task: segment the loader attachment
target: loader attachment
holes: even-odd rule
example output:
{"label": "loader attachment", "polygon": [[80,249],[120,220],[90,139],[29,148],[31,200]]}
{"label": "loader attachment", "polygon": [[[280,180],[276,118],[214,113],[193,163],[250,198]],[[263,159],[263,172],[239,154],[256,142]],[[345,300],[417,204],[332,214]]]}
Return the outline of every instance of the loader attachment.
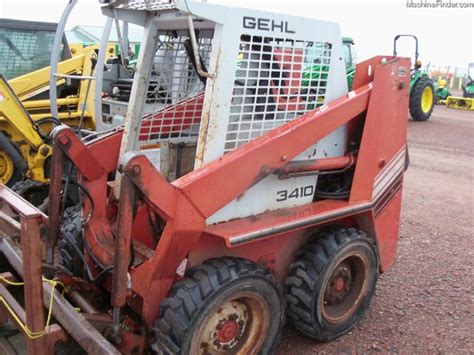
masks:
{"label": "loader attachment", "polygon": [[[53,354],[57,342],[67,342],[70,337],[89,353],[118,354],[118,350],[109,343],[78,310],[71,305],[63,295],[64,291],[63,287],[59,281],[54,280],[55,268],[43,268],[42,255],[44,249],[41,244],[41,238],[48,226],[48,217],[35,207],[3,185],[0,185],[0,201],[2,208],[0,212],[0,252],[2,256],[2,268],[0,276],[0,318],[2,322],[1,326],[7,324],[8,320],[12,321],[26,335],[28,354]],[[24,307],[12,293],[13,288],[23,287]],[[9,349],[2,348],[7,353]],[[0,347],[5,346],[3,341]]]}

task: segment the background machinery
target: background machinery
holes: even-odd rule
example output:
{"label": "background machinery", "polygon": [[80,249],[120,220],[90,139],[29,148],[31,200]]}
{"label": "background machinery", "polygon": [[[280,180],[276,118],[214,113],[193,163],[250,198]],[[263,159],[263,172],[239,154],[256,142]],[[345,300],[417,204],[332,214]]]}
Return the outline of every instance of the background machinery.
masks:
{"label": "background machinery", "polygon": [[470,63],[468,67],[467,82],[466,84],[462,86],[463,93],[463,97],[456,97],[452,96],[448,97],[447,102],[447,107],[451,108],[467,110],[474,110],[474,63]]}
{"label": "background machinery", "polygon": [[405,35],[396,35],[394,39],[394,48],[393,52],[396,57],[397,53],[397,41],[402,37],[409,37],[415,39],[415,50],[414,65],[411,71],[410,90],[410,96],[409,109],[411,117],[416,121],[425,121],[429,119],[434,108],[435,100],[434,86],[432,81],[426,72],[421,70],[421,63],[418,59],[419,55],[418,48],[418,40],[416,36],[412,35]]}
{"label": "background machinery", "polygon": [[451,96],[448,85],[447,84],[447,80],[445,79],[439,78],[435,85],[435,98],[436,104],[446,104],[446,101],[449,96]]}
{"label": "background machinery", "polygon": [[[167,1],[123,1],[103,4],[104,15],[145,27],[123,128],[102,135],[82,138],[64,124],[53,129],[48,217],[5,186],[0,186],[0,231],[1,273],[0,296],[7,313],[25,333],[29,352],[36,354],[82,349],[89,353],[144,353],[152,349],[161,354],[271,353],[277,345],[285,317],[298,331],[325,342],[348,332],[363,315],[374,292],[378,273],[388,270],[395,260],[404,172],[407,167],[406,137],[409,90],[410,59],[381,55],[358,64],[349,94],[339,25],[323,21],[191,1]],[[61,187],[64,174],[80,186],[81,204],[63,211]],[[23,285],[24,304],[15,296],[19,285]],[[75,167],[75,175],[67,175],[66,161]]]}
{"label": "background machinery", "polygon": [[[51,152],[48,142],[48,134],[52,127],[65,123],[78,129],[95,130],[96,126],[93,111],[93,87],[90,81],[79,80],[69,81],[69,86],[65,79],[59,78],[57,84],[60,91],[58,101],[59,115],[53,118],[50,111],[49,88],[49,76],[50,66],[12,79],[8,82],[0,76],[0,90],[6,104],[0,114],[0,125],[2,146],[0,152],[1,163],[0,174],[1,182],[11,186],[25,177],[40,183],[48,182],[48,163]],[[58,64],[58,75],[75,76],[89,75],[93,70],[97,55],[97,46],[91,46],[83,49],[80,53]]]}
{"label": "background machinery", "polygon": [[349,89],[351,89],[353,85],[353,81],[355,74],[355,62],[353,56],[353,50],[354,42],[352,38],[350,37],[343,37],[344,58],[346,65],[346,69],[348,85]]}
{"label": "background machinery", "polygon": [[[410,91],[410,98],[409,111],[412,118],[416,121],[425,121],[429,119],[433,110],[435,102],[435,93],[434,84],[426,72],[421,70],[421,63],[418,59],[418,40],[416,36],[412,35],[397,35],[394,39],[394,48],[393,52],[395,57],[397,54],[397,42],[400,37],[412,37],[415,41],[415,50],[414,65],[411,70]],[[352,56],[352,48],[354,44],[353,39],[349,37],[343,37],[343,41],[345,53],[344,58],[346,62],[347,77],[349,86],[351,88],[355,69]]]}
{"label": "background machinery", "polygon": [[[42,201],[47,190],[51,153],[49,132],[54,126],[65,124],[74,127],[77,132],[83,135],[96,131],[105,131],[121,124],[125,114],[128,98],[123,96],[116,98],[113,93],[117,86],[125,81],[130,87],[133,76],[133,68],[123,69],[123,63],[128,63],[128,57],[122,62],[118,45],[107,44],[113,19],[108,20],[104,28],[104,44],[68,44],[63,34],[67,17],[76,1],[71,1],[66,8],[59,24],[0,19],[0,26],[0,67],[5,78],[0,77],[0,89],[1,95],[6,104],[0,115],[0,181],[12,187],[33,202]],[[98,56],[99,50],[105,54],[102,58]],[[32,195],[38,192],[42,195],[36,198]],[[128,24],[122,24],[125,30]],[[96,75],[99,79],[96,83]]]}
{"label": "background machinery", "polygon": [[463,97],[466,98],[474,98],[474,63],[470,63],[468,67],[467,81],[466,85],[463,85]]}
{"label": "background machinery", "polygon": [[[94,72],[98,49],[98,45],[84,46],[74,45],[70,52],[68,44],[63,36],[57,51],[52,50],[57,27],[56,24],[42,23],[26,21],[0,20],[1,39],[0,50],[4,55],[1,60],[2,74],[6,77],[0,77],[0,92],[5,104],[0,116],[0,181],[11,186],[25,178],[34,181],[34,184],[43,184],[49,180],[49,159],[51,155],[51,149],[48,144],[48,133],[55,126],[63,123],[81,129],[96,130],[94,111],[94,82],[88,79]],[[56,103],[58,112],[53,118],[51,112],[51,101],[49,96],[51,85],[55,85],[57,96]],[[63,58],[57,65],[54,80],[50,80],[51,67],[48,65],[52,56],[57,60]],[[114,57],[114,51],[111,46],[107,53],[108,58]]]}

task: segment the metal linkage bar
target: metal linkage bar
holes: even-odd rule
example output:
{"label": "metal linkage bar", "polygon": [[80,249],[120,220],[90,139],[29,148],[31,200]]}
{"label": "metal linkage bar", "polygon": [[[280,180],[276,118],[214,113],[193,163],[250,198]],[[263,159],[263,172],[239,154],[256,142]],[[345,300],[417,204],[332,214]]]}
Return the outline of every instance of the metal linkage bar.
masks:
{"label": "metal linkage bar", "polygon": [[[74,308],[57,290],[53,290],[48,283],[43,283],[41,287],[43,291],[43,302],[44,306],[49,307],[49,301],[54,291],[52,312],[55,318],[68,333],[71,337],[75,339],[81,347],[91,354],[120,354],[120,352],[106,339],[79,313]],[[25,271],[23,266],[24,254],[9,237],[4,237],[0,239],[0,251],[6,258],[15,271],[23,278],[25,277]],[[37,313],[43,313],[43,307]]]}

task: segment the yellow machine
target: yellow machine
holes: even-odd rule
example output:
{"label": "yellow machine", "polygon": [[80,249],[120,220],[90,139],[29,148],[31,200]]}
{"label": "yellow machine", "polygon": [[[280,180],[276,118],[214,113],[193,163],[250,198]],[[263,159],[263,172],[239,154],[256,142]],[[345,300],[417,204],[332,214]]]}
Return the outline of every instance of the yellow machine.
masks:
{"label": "yellow machine", "polygon": [[457,97],[449,96],[446,101],[446,106],[449,108],[468,110],[474,111],[474,98],[462,97]]}
{"label": "yellow machine", "polygon": [[447,102],[447,107],[457,109],[470,110],[474,110],[474,63],[470,63],[468,67],[467,82],[463,87],[463,97],[448,97]]}
{"label": "yellow machine", "polygon": [[[92,76],[97,57],[97,45],[87,47],[75,46],[71,47],[72,58],[60,62],[57,69],[58,77],[56,84],[62,90],[57,102],[59,112],[58,117],[52,118],[50,113],[51,104],[49,99],[36,99],[49,91],[49,82],[50,68],[46,67],[13,79],[8,82],[2,77],[0,83],[0,182],[10,186],[25,177],[41,183],[48,181],[48,163],[52,148],[48,144],[48,133],[54,125],[63,123],[81,129],[95,130],[94,103],[94,96],[95,82],[91,80],[74,80],[74,84],[66,76],[71,75],[88,77]],[[108,59],[114,56],[114,48],[110,45],[107,52]]]}

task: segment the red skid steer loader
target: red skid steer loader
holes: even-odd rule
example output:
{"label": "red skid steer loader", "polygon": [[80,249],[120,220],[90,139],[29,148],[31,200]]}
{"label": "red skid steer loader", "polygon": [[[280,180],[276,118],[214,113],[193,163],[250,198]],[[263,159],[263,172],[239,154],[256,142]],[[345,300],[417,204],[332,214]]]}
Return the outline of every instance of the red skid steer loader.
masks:
{"label": "red skid steer loader", "polygon": [[[24,333],[29,354],[81,351],[96,354],[133,353],[190,354],[270,354],[276,348],[285,319],[302,333],[324,342],[348,332],[362,316],[373,296],[378,274],[387,270],[395,261],[404,174],[407,166],[406,138],[410,72],[410,59],[381,55],[358,64],[352,92],[347,92],[342,44],[338,24],[316,20],[190,1],[111,1],[102,6],[104,15],[145,27],[124,127],[111,132],[81,139],[66,125],[54,129],[48,216],[0,185],[1,321],[13,323]],[[62,187],[63,179],[77,181],[82,203],[64,209]],[[154,113],[144,115],[143,105],[153,97]]]}

